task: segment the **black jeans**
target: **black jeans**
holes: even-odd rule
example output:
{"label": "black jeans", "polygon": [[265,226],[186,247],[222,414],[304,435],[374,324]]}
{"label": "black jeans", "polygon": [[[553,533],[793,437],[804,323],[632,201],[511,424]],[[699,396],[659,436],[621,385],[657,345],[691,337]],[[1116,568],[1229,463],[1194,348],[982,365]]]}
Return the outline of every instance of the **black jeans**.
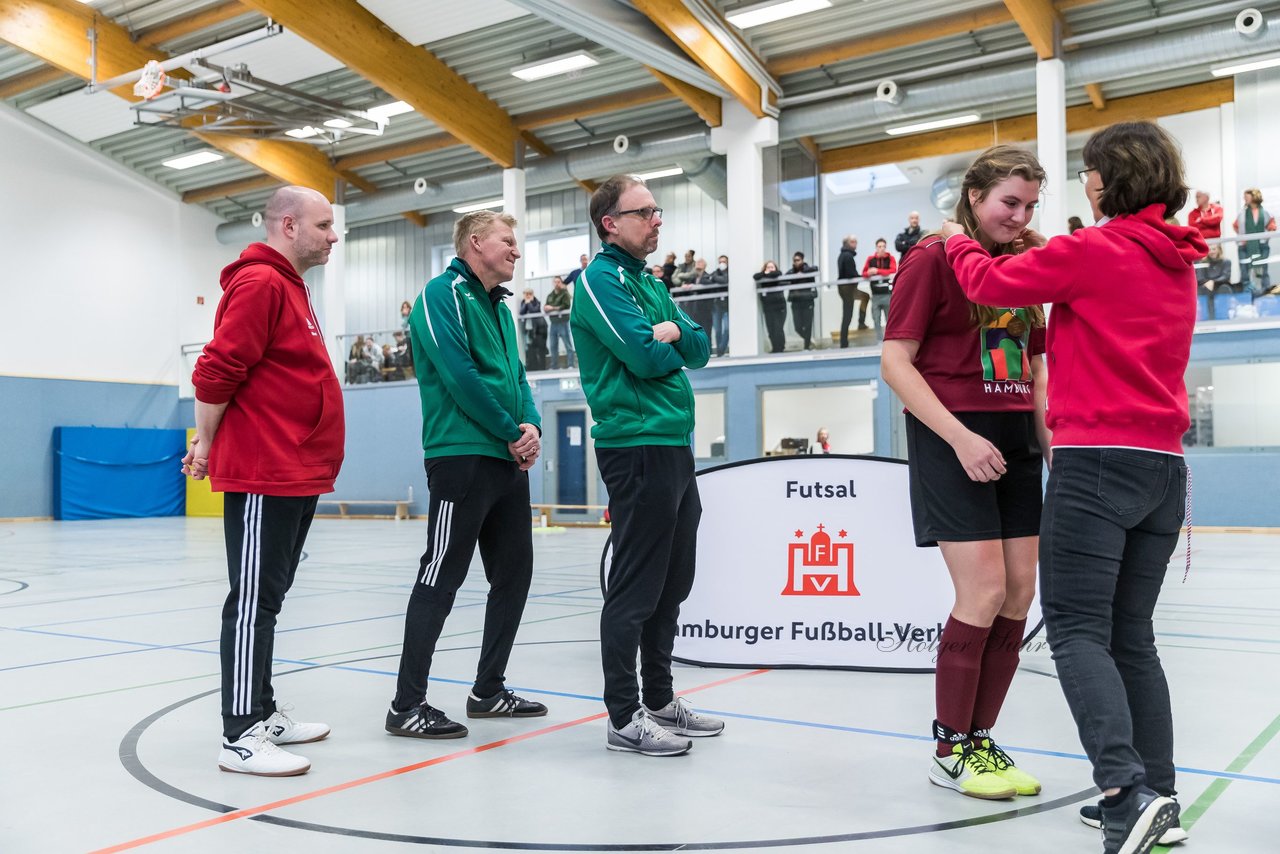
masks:
{"label": "black jeans", "polygon": [[1187,471],[1182,457],[1148,451],[1101,448],[1063,448],[1055,451],[1043,511],[1040,546],[1040,593],[1046,630],[1062,688],[1078,728],[1081,743],[1094,766],[1094,782],[1102,789],[1144,784],[1163,795],[1174,795],[1173,737],[1169,690],[1154,641],[1152,615],[1184,517]]}
{"label": "black jeans", "polygon": [[840,348],[847,348],[849,328],[852,320],[855,300],[858,307],[858,328],[862,329],[865,325],[868,304],[870,299],[869,295],[858,289],[857,285],[851,284],[838,285],[838,292],[842,302],[842,315],[840,327]]}
{"label": "black jeans", "polygon": [[680,605],[688,597],[694,580],[697,533],[701,510],[691,447],[643,446],[626,448],[596,448],[599,469],[609,493],[612,558],[607,578],[603,578],[604,604],[601,616],[601,645],[605,702],[614,727],[626,726],[641,703],[636,678],[636,658],[639,651],[644,704],[653,710],[667,706],[673,698],[671,663]]}
{"label": "black jeans", "polygon": [[[804,349],[812,349],[812,338],[815,298],[806,295],[796,298],[790,302],[793,323],[795,330],[803,342]],[[798,293],[807,293],[805,290]]]}
{"label": "black jeans", "polygon": [[504,689],[506,669],[532,581],[533,555],[528,474],[519,470],[515,462],[476,454],[425,459],[429,491],[428,542],[420,561],[407,609],[395,705],[401,712],[424,700],[432,661],[444,623],[453,606],[456,593],[466,579],[477,544],[489,588],[474,694],[485,699]]}

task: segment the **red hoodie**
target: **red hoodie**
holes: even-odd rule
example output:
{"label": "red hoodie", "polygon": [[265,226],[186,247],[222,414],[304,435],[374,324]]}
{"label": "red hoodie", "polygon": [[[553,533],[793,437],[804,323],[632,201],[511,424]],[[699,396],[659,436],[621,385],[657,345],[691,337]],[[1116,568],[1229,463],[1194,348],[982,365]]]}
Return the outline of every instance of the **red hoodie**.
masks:
{"label": "red hoodie", "polygon": [[220,274],[224,292],[216,313],[214,336],[195,365],[192,378],[198,400],[212,404],[229,403],[209,454],[209,474],[214,490],[282,496],[309,496],[331,492],[343,458],[345,431],[342,394],[304,282],[288,260],[265,243],[253,243]]}
{"label": "red hoodie", "polygon": [[1184,379],[1196,316],[1196,282],[1191,262],[1207,255],[1207,245],[1196,229],[1164,222],[1162,204],[1069,235],[1052,238],[1047,245],[1022,254],[991,258],[976,241],[962,235],[946,240],[946,255],[966,296],[982,305],[1021,305],[1052,302],[1047,333],[1048,373],[1047,426],[1053,431],[1053,447],[1090,446],[1129,447],[1181,455],[1181,438],[1190,424]]}

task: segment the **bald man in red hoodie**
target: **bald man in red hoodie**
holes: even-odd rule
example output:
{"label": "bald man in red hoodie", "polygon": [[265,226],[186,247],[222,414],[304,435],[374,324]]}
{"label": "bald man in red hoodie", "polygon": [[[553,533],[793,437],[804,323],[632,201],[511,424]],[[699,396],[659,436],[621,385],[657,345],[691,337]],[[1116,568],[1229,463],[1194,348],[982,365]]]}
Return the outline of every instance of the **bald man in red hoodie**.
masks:
{"label": "bald man in red hoodie", "polygon": [[342,395],[302,273],[326,262],[337,239],[331,205],[318,191],[290,185],[273,193],[265,208],[266,243],[253,243],[220,275],[223,294],[216,313],[214,335],[194,368],[196,434],[184,461],[184,471],[197,479],[209,476],[214,491],[225,492],[224,522],[230,587],[223,609],[221,638],[223,743],[218,761],[221,770],[263,776],[291,776],[308,772],[311,762],[278,746],[319,741],[330,734],[326,724],[297,722],[277,708],[270,679],[275,621],[295,574],[320,494],[331,492],[343,458],[345,434]]}

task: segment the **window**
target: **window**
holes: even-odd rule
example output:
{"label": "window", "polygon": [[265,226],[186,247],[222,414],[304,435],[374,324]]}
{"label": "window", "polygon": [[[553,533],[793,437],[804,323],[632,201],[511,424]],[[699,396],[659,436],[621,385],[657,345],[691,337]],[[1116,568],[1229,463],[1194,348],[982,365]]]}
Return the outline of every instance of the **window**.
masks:
{"label": "window", "polygon": [[818,429],[827,428],[832,453],[844,454],[871,454],[874,450],[874,390],[868,382],[860,384],[788,387],[761,389],[763,454],[794,452],[799,447],[806,447],[813,452],[821,452],[815,446]]}
{"label": "window", "polygon": [[726,459],[726,395],[724,391],[704,391],[694,393],[695,409],[694,451],[696,459]]}
{"label": "window", "polygon": [[1273,391],[1280,386],[1280,362],[1253,362],[1231,364],[1193,365],[1187,370],[1186,381],[1190,405],[1191,427],[1183,442],[1187,447],[1280,447],[1280,403]]}

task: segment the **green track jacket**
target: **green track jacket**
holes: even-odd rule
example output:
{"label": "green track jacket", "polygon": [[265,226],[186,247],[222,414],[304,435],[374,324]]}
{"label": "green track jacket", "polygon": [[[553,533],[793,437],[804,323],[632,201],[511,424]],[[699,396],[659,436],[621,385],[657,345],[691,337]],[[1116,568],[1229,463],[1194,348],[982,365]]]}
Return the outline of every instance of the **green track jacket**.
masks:
{"label": "green track jacket", "polygon": [[515,326],[509,309],[501,300],[511,293],[498,286],[488,293],[465,262],[455,257],[443,274],[430,280],[413,306],[410,323],[415,371],[419,386],[423,418],[422,439],[425,458],[465,455],[482,455],[511,460],[508,444],[521,436],[520,422],[541,426],[523,366],[518,359]]}
{"label": "green track jacket", "polygon": [[[576,292],[571,311],[571,325],[583,387],[595,421],[591,433],[598,447],[611,448],[647,445],[688,446],[694,426],[693,390],[682,368],[700,368],[709,361],[707,333],[675,304],[664,285],[647,272],[644,262],[607,243],[575,282]],[[652,326],[670,320],[680,325],[681,337],[674,345],[654,340]]]}

